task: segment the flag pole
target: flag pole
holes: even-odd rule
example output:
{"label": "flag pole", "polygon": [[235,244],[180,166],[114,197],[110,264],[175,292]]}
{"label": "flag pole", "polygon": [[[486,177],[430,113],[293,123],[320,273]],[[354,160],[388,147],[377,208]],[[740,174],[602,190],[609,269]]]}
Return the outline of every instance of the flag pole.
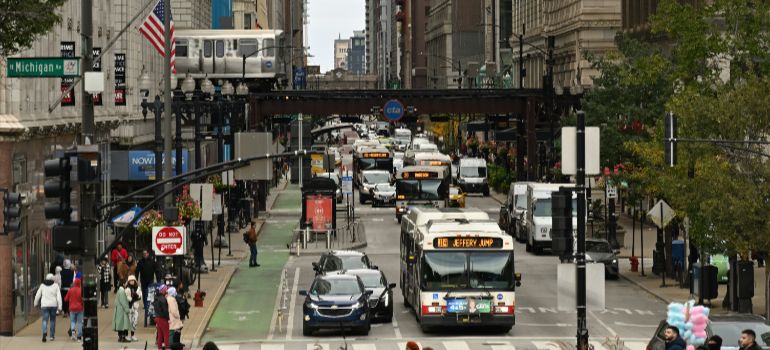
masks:
{"label": "flag pole", "polygon": [[[164,153],[163,177],[167,179],[173,177],[172,172],[172,154],[172,109],[171,74],[171,48],[172,44],[171,39],[171,15],[170,0],[162,0],[164,5],[163,7],[164,13],[163,19],[164,33],[164,48],[165,52],[164,59],[164,66],[163,85],[164,83],[163,96],[164,103],[163,116]],[[171,207],[173,202],[171,196],[167,196],[164,200],[164,208]],[[165,191],[169,191],[172,185],[170,182],[165,185]]]}

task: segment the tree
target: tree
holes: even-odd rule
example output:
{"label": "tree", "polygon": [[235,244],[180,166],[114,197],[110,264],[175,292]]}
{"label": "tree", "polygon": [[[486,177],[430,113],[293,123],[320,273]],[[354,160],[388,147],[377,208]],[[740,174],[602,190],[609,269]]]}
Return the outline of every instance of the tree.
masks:
{"label": "tree", "polygon": [[6,57],[17,53],[25,49],[30,47],[37,37],[48,32],[53,26],[61,21],[61,16],[57,11],[59,7],[68,0],[0,0],[0,56]]}

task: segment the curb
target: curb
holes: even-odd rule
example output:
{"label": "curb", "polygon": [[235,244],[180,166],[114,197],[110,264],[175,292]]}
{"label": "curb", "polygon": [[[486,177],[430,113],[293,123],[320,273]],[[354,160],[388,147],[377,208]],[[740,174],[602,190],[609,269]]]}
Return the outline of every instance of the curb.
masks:
{"label": "curb", "polygon": [[666,304],[670,304],[672,302],[671,301],[638,282],[628,277],[621,273],[617,274],[623,279],[635,285],[643,290],[652,296]]}

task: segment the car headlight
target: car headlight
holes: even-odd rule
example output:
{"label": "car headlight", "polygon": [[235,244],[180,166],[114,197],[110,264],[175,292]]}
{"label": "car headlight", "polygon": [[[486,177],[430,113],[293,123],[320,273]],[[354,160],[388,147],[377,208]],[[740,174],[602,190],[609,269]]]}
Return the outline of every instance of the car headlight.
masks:
{"label": "car headlight", "polygon": [[388,307],[389,302],[389,298],[388,293],[385,293],[381,300],[384,304],[385,307]]}
{"label": "car headlight", "polygon": [[318,309],[318,305],[312,302],[309,305],[310,308],[314,309]]}
{"label": "car headlight", "polygon": [[354,309],[357,309],[363,306],[363,305],[360,301],[350,306]]}
{"label": "car headlight", "polygon": [[617,259],[613,259],[612,262],[612,264],[617,264],[618,263]]}

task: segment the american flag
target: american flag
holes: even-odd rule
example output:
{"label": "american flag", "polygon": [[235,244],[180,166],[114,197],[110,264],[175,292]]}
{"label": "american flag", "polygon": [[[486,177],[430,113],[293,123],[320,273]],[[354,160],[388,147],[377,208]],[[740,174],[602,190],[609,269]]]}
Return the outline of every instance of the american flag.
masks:
{"label": "american flag", "polygon": [[[164,28],[164,0],[159,0],[153,10],[144,21],[138,30],[149,40],[149,42],[154,46],[161,56],[165,57],[164,40],[165,31]],[[171,16],[170,21],[171,56],[171,68],[173,73],[176,74],[175,63],[175,56],[176,48],[175,41],[173,16]],[[169,15],[171,15],[171,9],[169,9]]]}

